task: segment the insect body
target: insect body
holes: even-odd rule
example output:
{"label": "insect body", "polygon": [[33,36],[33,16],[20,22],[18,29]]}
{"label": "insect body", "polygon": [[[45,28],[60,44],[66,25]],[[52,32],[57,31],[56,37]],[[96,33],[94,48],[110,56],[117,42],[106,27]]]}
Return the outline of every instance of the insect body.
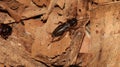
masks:
{"label": "insect body", "polygon": [[2,24],[4,23],[0,24],[0,34],[2,38],[7,39],[10,34],[11,36],[12,30],[12,28],[7,24]]}
{"label": "insect body", "polygon": [[59,26],[55,28],[55,29],[52,33],[53,40],[51,41],[53,42],[57,41],[61,39],[61,37],[56,40],[53,39],[56,37],[62,36],[65,32],[66,32],[73,28],[73,27],[77,25],[77,19],[75,18],[73,18],[68,20],[66,21],[68,22],[60,24]]}

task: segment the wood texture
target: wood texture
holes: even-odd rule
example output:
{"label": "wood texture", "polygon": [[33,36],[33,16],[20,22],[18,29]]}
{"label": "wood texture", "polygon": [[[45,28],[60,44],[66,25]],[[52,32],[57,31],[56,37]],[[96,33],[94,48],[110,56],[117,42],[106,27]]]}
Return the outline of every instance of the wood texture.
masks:
{"label": "wood texture", "polygon": [[120,20],[119,15],[120,17],[120,4],[119,2],[117,3],[110,4],[108,5],[100,6],[97,8],[91,11],[91,40],[92,38],[91,43],[91,51],[93,55],[92,56],[90,59],[91,59],[91,61],[88,66],[89,67],[118,67],[120,66],[119,61],[120,63],[120,51],[119,53],[120,49],[119,45],[120,43],[119,39],[120,37],[119,31],[120,29]]}
{"label": "wood texture", "polygon": [[[71,67],[71,65],[75,65],[85,67],[120,67],[120,52],[119,54],[120,49],[119,45],[120,35],[119,36],[120,30],[120,0],[0,0],[0,24],[2,23],[7,24],[12,27],[13,30],[11,35],[6,40],[1,37],[0,38],[0,67],[12,67],[10,66],[16,67],[20,66],[31,67],[47,67],[45,66],[54,67],[58,66],[67,67]],[[57,27],[60,25],[59,22],[64,23],[69,19],[72,19],[70,18],[74,18],[78,19],[77,24],[74,28],[72,27],[63,34],[65,35],[61,35],[62,39],[58,41],[54,42],[50,41],[54,38],[50,35],[55,29]]]}

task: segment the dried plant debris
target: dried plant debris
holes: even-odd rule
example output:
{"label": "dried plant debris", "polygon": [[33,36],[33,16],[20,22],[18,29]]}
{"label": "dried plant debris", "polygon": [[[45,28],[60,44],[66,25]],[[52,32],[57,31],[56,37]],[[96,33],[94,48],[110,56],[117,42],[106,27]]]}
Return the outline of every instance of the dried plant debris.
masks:
{"label": "dried plant debris", "polygon": [[[79,57],[80,50],[82,45],[85,34],[86,29],[85,29],[89,19],[89,14],[87,13],[88,9],[88,0],[83,1],[73,0],[26,0],[27,1],[21,0],[0,0],[0,34],[2,38],[0,38],[1,41],[0,44],[2,46],[0,50],[1,54],[0,59],[0,63],[2,63],[6,65],[9,65],[15,67],[44,67],[44,63],[46,66],[65,67],[80,67],[81,65],[82,60],[78,61]],[[3,59],[1,59],[2,57],[5,58],[9,59],[8,61]],[[4,51],[3,47],[5,47],[6,53]],[[14,55],[13,59],[12,56],[12,55]],[[3,63],[3,61],[7,61],[5,62]],[[81,9],[81,11],[78,10]],[[80,62],[80,64],[77,63]],[[42,62],[43,64],[43,65],[41,64]],[[15,59],[17,58],[18,60]],[[8,52],[7,50],[8,48]],[[17,50],[18,48],[18,52]]]}
{"label": "dried plant debris", "polygon": [[[0,4],[1,4],[0,7],[1,5],[1,10],[3,10],[7,11],[10,16],[17,22],[19,22],[21,18],[20,12],[21,13],[23,11],[23,7],[26,7],[23,5],[18,3],[17,1],[13,0],[6,1],[6,0],[5,1],[1,1]],[[19,6],[21,5],[21,7]],[[11,3],[12,3],[12,4],[11,5]],[[17,5],[17,6],[16,7],[16,5]]]}
{"label": "dried plant debris", "polygon": [[50,0],[32,0],[37,6],[44,7],[48,7],[50,2]]}

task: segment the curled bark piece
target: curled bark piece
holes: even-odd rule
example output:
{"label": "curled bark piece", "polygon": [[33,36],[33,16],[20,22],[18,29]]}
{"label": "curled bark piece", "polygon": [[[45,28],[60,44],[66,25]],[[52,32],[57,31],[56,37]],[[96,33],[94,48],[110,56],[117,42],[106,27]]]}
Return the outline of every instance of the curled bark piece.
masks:
{"label": "curled bark piece", "polygon": [[[37,62],[31,58],[29,53],[24,50],[22,47],[21,49],[19,45],[16,44],[18,43],[11,42],[7,42],[3,44],[0,44],[1,45],[0,50],[1,53],[0,58],[0,63],[4,63],[5,64],[14,66],[21,65],[25,65],[27,67],[39,67],[43,66],[43,67],[45,66],[41,65],[42,64]],[[9,44],[9,45],[6,44],[10,43]]]}
{"label": "curled bark piece", "polygon": [[19,22],[21,18],[21,15],[8,7],[6,3],[2,2],[0,2],[1,5],[0,5],[2,8],[4,10],[8,12],[12,18],[15,18],[13,19],[17,22]]}
{"label": "curled bark piece", "polygon": [[47,7],[48,7],[48,6],[50,2],[50,0],[32,0],[35,4],[41,7],[45,7],[43,6]]}

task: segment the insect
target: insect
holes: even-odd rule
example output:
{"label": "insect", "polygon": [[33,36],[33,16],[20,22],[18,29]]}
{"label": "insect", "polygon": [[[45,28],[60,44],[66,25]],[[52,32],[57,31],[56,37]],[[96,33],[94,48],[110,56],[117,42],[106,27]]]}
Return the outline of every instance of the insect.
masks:
{"label": "insect", "polygon": [[2,38],[7,39],[10,34],[11,36],[12,31],[12,27],[7,24],[5,24],[1,23],[0,26],[0,34]]}
{"label": "insect", "polygon": [[[72,30],[74,26],[75,27],[77,24],[77,19],[75,18],[73,18],[68,20],[64,23],[62,23],[57,27],[55,29],[52,33],[52,35],[51,35],[53,39],[52,40],[51,42],[59,41],[65,33],[66,32],[70,30],[71,28]],[[60,37],[58,39],[54,40],[55,37]]]}

